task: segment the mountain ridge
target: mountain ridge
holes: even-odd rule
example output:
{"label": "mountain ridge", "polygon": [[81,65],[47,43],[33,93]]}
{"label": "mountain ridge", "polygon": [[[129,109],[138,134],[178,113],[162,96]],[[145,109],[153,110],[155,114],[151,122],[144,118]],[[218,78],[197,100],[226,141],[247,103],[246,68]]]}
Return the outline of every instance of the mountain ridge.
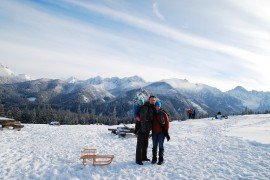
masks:
{"label": "mountain ridge", "polygon": [[118,77],[104,78],[97,76],[84,80],[80,80],[74,77],[71,77],[65,80],[44,78],[33,80],[10,81],[10,82],[0,84],[1,100],[0,102],[6,106],[13,106],[25,104],[33,106],[42,103],[50,104],[55,107],[69,109],[75,112],[79,107],[89,109],[93,109],[97,114],[112,115],[112,109],[116,107],[117,115],[123,117],[132,116],[134,102],[136,98],[142,91],[147,92],[144,97],[146,101],[148,96],[152,94],[157,96],[158,99],[162,101],[164,108],[168,110],[172,117],[186,119],[186,109],[191,108],[197,110],[197,117],[204,117],[213,116],[216,112],[220,111],[226,114],[241,114],[246,107],[255,111],[265,111],[270,109],[270,92],[248,91],[244,87],[238,86],[231,90],[223,92],[216,88],[205,84],[197,83],[191,83],[185,79],[179,79],[175,78],[162,80],[154,82],[147,82],[142,78],[138,76],[134,76],[121,78]]}

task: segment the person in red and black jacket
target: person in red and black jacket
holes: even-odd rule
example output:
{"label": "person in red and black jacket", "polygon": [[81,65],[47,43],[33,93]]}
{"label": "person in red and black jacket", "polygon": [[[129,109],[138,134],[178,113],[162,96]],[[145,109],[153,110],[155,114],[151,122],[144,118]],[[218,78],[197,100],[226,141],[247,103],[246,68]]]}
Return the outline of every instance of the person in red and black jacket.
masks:
{"label": "person in red and black jacket", "polygon": [[161,103],[162,102],[158,101],[155,103],[155,107],[157,111],[157,115],[153,122],[152,137],[153,144],[152,153],[153,155],[151,163],[154,164],[157,162],[157,148],[159,145],[159,154],[158,165],[160,165],[164,163],[164,145],[163,147],[165,136],[168,142],[170,139],[169,132],[168,134],[169,126],[169,117],[167,113],[162,109],[161,108]]}

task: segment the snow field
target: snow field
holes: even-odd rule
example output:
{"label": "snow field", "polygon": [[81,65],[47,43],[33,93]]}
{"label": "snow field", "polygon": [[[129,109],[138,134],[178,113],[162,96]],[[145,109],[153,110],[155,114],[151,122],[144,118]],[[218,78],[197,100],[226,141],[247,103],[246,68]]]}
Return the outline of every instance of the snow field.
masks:
{"label": "snow field", "polygon": [[[21,131],[17,131],[5,129],[0,132],[0,179],[49,179],[47,180],[70,179],[74,180],[83,179],[154,179],[158,180],[169,179],[260,179],[265,180],[270,179],[270,144],[269,140],[270,130],[270,115],[256,115],[251,116],[233,116],[228,119],[223,120],[201,119],[178,122],[178,121],[171,122],[170,131],[171,139],[169,142],[165,141],[165,164],[161,165],[153,165],[149,162],[145,162],[143,166],[135,165],[136,136],[129,134],[125,138],[121,138],[109,132],[107,128],[116,128],[117,126],[94,125],[54,126],[35,124],[25,124],[25,126]],[[93,166],[91,161],[81,170],[80,150],[84,148],[97,148],[97,154],[115,154],[112,164],[105,166]],[[152,142],[149,138],[148,158],[152,158]]]}

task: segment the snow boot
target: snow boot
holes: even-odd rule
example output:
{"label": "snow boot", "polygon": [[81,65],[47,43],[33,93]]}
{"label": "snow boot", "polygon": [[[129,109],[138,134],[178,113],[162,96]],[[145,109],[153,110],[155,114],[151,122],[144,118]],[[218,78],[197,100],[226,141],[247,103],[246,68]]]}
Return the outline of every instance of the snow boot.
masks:
{"label": "snow boot", "polygon": [[136,161],[136,164],[141,165],[143,165],[143,163],[139,161]]}
{"label": "snow boot", "polygon": [[152,148],[152,157],[153,155],[151,163],[154,164],[157,162],[157,148]]}
{"label": "snow boot", "polygon": [[159,159],[157,164],[160,165],[164,163],[163,154],[164,156],[164,149],[159,149]]}
{"label": "snow boot", "polygon": [[142,149],[142,161],[150,161],[149,157],[148,159],[147,156],[147,148],[148,147]]}

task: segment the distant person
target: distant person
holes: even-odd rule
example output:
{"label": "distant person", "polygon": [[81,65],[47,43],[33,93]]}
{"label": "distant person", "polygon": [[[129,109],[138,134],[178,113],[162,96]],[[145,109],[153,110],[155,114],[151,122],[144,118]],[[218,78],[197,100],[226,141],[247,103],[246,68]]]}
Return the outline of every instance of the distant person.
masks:
{"label": "distant person", "polygon": [[135,132],[133,133],[137,134],[137,133],[140,128],[140,109],[144,104],[144,100],[145,99],[141,98],[137,101],[137,103],[134,107],[135,124]]}
{"label": "distant person", "polygon": [[90,120],[90,124],[95,124],[95,119],[91,118]]}
{"label": "distant person", "polygon": [[221,112],[217,112],[216,116],[215,114],[215,119],[222,119],[223,116],[222,116]]}
{"label": "distant person", "polygon": [[155,104],[156,112],[157,110],[157,115],[153,122],[152,139],[153,143],[152,154],[152,159],[151,163],[154,164],[157,162],[157,149],[159,146],[158,157],[158,163],[156,164],[160,165],[164,163],[164,142],[165,136],[168,142],[170,139],[169,132],[168,134],[169,126],[169,117],[167,113],[162,109],[161,108],[161,102],[159,101],[158,100]]}
{"label": "distant person", "polygon": [[192,109],[192,119],[195,119],[195,115],[196,115],[195,109]]}
{"label": "distant person", "polygon": [[156,115],[156,111],[155,107],[156,97],[154,96],[150,96],[148,101],[141,107],[140,108],[140,128],[137,133],[137,137],[136,156],[136,163],[139,165],[143,165],[143,161],[149,161],[151,160],[147,158],[147,154],[148,142],[150,132],[152,129],[152,124],[154,119]]}
{"label": "distant person", "polygon": [[191,119],[192,117],[192,109],[188,109],[187,111],[188,119]]}

